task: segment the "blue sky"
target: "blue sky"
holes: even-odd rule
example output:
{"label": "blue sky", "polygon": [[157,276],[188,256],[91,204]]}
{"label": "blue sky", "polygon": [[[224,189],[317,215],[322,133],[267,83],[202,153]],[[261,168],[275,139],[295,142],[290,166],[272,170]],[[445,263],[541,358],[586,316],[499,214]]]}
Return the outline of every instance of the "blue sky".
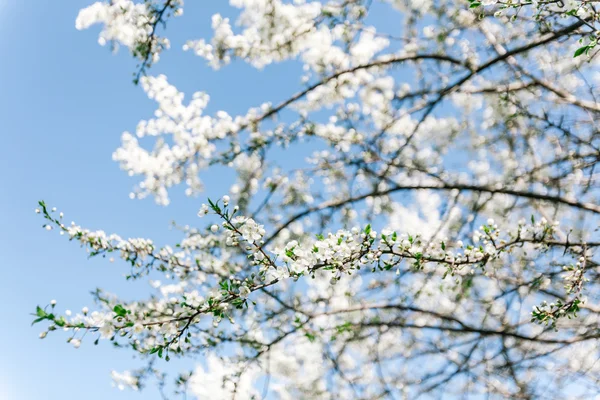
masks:
{"label": "blue sky", "polygon": [[[0,0],[0,136],[1,211],[0,242],[3,257],[0,296],[3,313],[0,328],[0,399],[49,399],[159,399],[158,391],[151,389],[140,395],[111,388],[110,371],[140,366],[129,351],[114,350],[106,343],[97,347],[85,342],[78,351],[65,342],[67,335],[53,334],[43,341],[38,339],[40,327],[31,327],[31,313],[37,304],[45,305],[56,298],[59,311],[91,306],[89,291],[97,287],[128,297],[138,297],[148,292],[146,284],[126,284],[122,277],[128,270],[123,264],[87,259],[84,251],[57,234],[42,229],[43,220],[33,212],[40,198],[64,211],[66,219],[92,229],[101,229],[128,237],[150,237],[160,244],[176,241],[177,235],[168,229],[171,220],[182,224],[194,223],[197,210],[204,198],[190,199],[182,195],[183,187],[172,192],[172,205],[166,208],[155,205],[154,200],[132,201],[127,196],[136,179],[129,178],[111,159],[112,152],[119,145],[120,132],[134,129],[139,120],[151,117],[156,105],[130,80],[136,63],[123,48],[116,56],[96,43],[99,26],[79,33],[74,26],[77,11],[92,1],[44,2]],[[257,71],[239,62],[215,73],[198,57],[180,50],[186,39],[210,37],[210,18],[215,11],[228,12],[225,2],[190,2],[186,3],[186,13],[167,28],[173,49],[163,55],[161,62],[151,70],[151,74],[164,73],[189,99],[194,91],[202,90],[211,94],[209,113],[223,109],[234,115],[265,101],[278,101],[299,89],[299,66],[293,63]],[[225,193],[231,183],[205,173],[203,179],[208,189],[205,195],[216,197]]]}

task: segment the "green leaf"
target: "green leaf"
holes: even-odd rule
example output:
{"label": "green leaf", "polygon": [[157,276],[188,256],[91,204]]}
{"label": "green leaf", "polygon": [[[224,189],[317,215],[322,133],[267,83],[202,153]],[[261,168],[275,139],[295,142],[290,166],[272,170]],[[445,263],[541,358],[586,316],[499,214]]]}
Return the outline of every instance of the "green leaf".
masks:
{"label": "green leaf", "polygon": [[113,309],[113,310],[117,316],[121,317],[125,317],[127,313],[127,310],[122,306],[118,304]]}
{"label": "green leaf", "polygon": [[41,307],[37,306],[36,309],[36,315],[39,317],[45,318],[47,315],[46,313]]}
{"label": "green leaf", "polygon": [[586,45],[586,46],[581,47],[575,51],[573,58],[579,57],[579,56],[588,51],[589,48],[590,50],[590,46]]}
{"label": "green leaf", "polygon": [[336,329],[338,333],[342,333],[348,331],[348,332],[352,331],[352,324],[349,322],[345,322],[345,323],[336,327]]}

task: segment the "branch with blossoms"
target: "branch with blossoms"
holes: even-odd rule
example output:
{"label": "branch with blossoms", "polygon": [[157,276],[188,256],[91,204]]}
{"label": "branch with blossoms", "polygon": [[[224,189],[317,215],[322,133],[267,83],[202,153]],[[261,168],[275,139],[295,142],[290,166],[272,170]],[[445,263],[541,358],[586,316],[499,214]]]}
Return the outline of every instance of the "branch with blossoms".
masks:
{"label": "branch with blossoms", "polygon": [[115,50],[120,43],[129,48],[131,53],[139,62],[133,80],[134,84],[138,84],[141,77],[145,75],[149,67],[159,60],[161,52],[171,46],[169,40],[158,35],[159,27],[166,27],[166,19],[171,15],[178,16],[183,15],[183,0],[146,0],[142,3],[135,3],[129,0],[115,0],[108,3],[97,2],[79,12],[76,22],[76,28],[80,30],[101,22],[106,25],[100,35],[99,42],[103,46],[109,40]]}
{"label": "branch with blossoms", "polygon": [[[244,115],[233,118],[224,112],[219,112],[216,118],[211,118],[212,128],[204,132],[196,132],[193,140],[174,139],[186,150],[178,152],[169,174],[164,175],[155,171],[146,171],[143,167],[136,165],[137,141],[127,132],[122,135],[123,146],[115,154],[113,158],[121,163],[121,167],[133,173],[145,175],[146,179],[142,183],[143,191],[137,197],[143,198],[148,194],[153,194],[159,204],[168,204],[167,188],[181,181],[189,182],[188,195],[197,192],[201,186],[197,174],[200,168],[218,163],[227,164],[241,154],[253,154],[278,142],[289,143],[291,133],[313,135],[311,123],[303,118],[280,135],[267,138],[257,134],[262,123],[295,105],[301,100],[322,90],[329,90],[333,87],[346,86],[352,87],[361,84],[361,73],[373,70],[377,75],[389,68],[413,62],[431,61],[461,67],[460,71],[465,70],[467,74],[437,90],[422,95],[434,95],[433,98],[419,104],[407,113],[412,114],[423,110],[424,114],[404,145],[389,160],[389,170],[403,150],[407,147],[416,135],[421,125],[442,101],[472,80],[511,57],[526,53],[567,36],[576,35],[584,24],[580,21],[567,26],[546,34],[477,65],[444,54],[412,53],[379,57],[352,67],[338,70],[325,76],[313,84],[275,105],[266,102],[259,108],[252,108]],[[179,95],[174,87],[168,84],[164,75],[156,77],[143,77],[141,81],[143,88],[161,103],[169,103],[169,107],[178,106],[166,115],[161,111],[159,119],[139,123],[137,131],[138,136],[154,135],[153,129],[169,126],[173,119],[184,126],[190,124],[206,105],[207,97],[204,93],[194,94],[194,100],[187,108],[181,104],[181,99],[174,99]],[[215,147],[212,142],[227,137],[237,138],[245,129],[252,133],[248,145],[242,146],[230,142],[230,150],[226,150],[219,154],[213,154]],[[159,154],[165,151],[170,154],[170,149],[161,146]]]}
{"label": "branch with blossoms", "polygon": [[597,47],[600,36],[600,28],[596,26],[600,19],[600,15],[596,8],[598,1],[594,0],[537,0],[533,1],[525,0],[468,0],[470,4],[470,8],[488,7],[493,6],[496,10],[493,15],[497,18],[505,16],[510,16],[511,21],[515,21],[523,8],[530,7],[534,8],[534,20],[540,24],[545,23],[549,24],[551,17],[558,16],[564,18],[574,19],[579,21],[591,30],[585,34],[587,41],[583,37],[578,41],[581,45],[574,53],[574,58],[584,55],[590,57],[594,57],[597,52],[590,56],[590,52]]}
{"label": "branch with blossoms", "polygon": [[[224,319],[234,322],[234,310],[248,308],[249,297],[253,292],[262,291],[287,279],[297,280],[306,276],[314,278],[317,271],[331,271],[330,284],[334,285],[344,275],[350,275],[364,267],[369,267],[373,273],[394,270],[399,274],[401,264],[408,262],[414,271],[423,271],[431,265],[443,267],[443,279],[448,276],[462,278],[479,270],[486,275],[486,265],[526,244],[535,245],[540,253],[556,246],[580,257],[575,266],[564,267],[569,273],[565,276],[567,293],[573,296],[570,301],[536,307],[532,313],[532,322],[554,326],[559,318],[576,316],[581,302],[588,249],[598,247],[600,243],[587,243],[555,240],[556,223],[552,224],[543,219],[536,223],[532,216],[531,224],[520,221],[515,232],[502,232],[492,219],[473,234],[473,245],[466,245],[462,242],[426,241],[419,235],[400,234],[386,228],[379,234],[369,225],[362,229],[355,228],[317,236],[315,240],[302,243],[292,240],[282,248],[265,249],[265,228],[251,218],[238,215],[239,207],[229,207],[229,196],[224,196],[222,200],[203,205],[197,215],[202,216],[212,213],[222,220],[221,226],[213,224],[209,230],[215,234],[223,228],[226,246],[240,249],[250,263],[242,276],[223,278],[205,299],[196,292],[187,293],[178,298],[142,303],[123,304],[97,292],[97,296],[105,310],[90,313],[88,309],[73,317],[57,315],[54,311],[55,302],[44,308],[37,306],[34,323],[46,322],[50,325],[39,337],[45,337],[50,332],[62,328],[74,332],[68,341],[78,348],[85,334],[98,332],[101,338],[113,340],[119,337],[127,337],[133,349],[143,354],[156,354],[169,360],[169,353],[181,355],[191,348],[190,327],[201,322],[202,317],[212,315],[215,327]],[[156,260],[169,264],[170,268],[191,267],[180,262],[175,258],[163,259],[160,252],[155,256],[153,245],[135,240],[111,242],[116,240],[113,235],[108,241],[103,233],[91,233],[76,226],[66,227],[62,222],[63,215],[54,218],[55,209],[50,210],[42,200],[38,210],[48,222],[43,228],[50,230],[56,227],[91,250],[91,257],[119,250],[124,260],[138,267],[144,265],[149,269]],[[76,335],[83,331],[82,338]]]}

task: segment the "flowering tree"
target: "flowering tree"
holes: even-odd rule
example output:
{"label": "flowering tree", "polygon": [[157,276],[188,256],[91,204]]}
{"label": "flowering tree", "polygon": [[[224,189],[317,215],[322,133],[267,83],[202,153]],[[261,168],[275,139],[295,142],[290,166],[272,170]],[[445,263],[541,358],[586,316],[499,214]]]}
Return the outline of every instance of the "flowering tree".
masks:
{"label": "flowering tree", "polygon": [[[140,121],[134,133],[125,132],[113,157],[129,175],[141,177],[131,198],[153,197],[161,206],[169,204],[169,188],[183,185],[188,195],[202,197],[201,173],[214,168],[231,168],[236,177],[228,194],[201,205],[194,227],[184,227],[181,242],[161,247],[147,238],[128,239],[66,223],[61,213],[41,202],[39,209],[48,230],[56,230],[85,247],[91,256],[120,257],[130,272],[127,278],[150,280],[149,299],[129,303],[99,289],[94,295],[98,307],[73,315],[58,315],[54,302],[37,308],[34,322],[45,326],[41,336],[65,330],[74,348],[107,339],[148,361],[138,370],[112,373],[119,386],[139,389],[152,376],[162,382],[164,362],[179,356],[203,360],[196,370],[175,376],[176,392],[203,398],[341,399],[432,398],[485,394],[492,398],[591,398],[600,393],[599,331],[598,198],[597,164],[600,159],[597,53],[598,2],[589,0],[379,0],[397,16],[398,26],[389,32],[368,19],[373,0],[230,0],[240,10],[236,23],[214,14],[212,39],[192,39],[183,46],[218,69],[237,61],[259,67],[291,60],[304,66],[297,93],[233,116],[222,110],[213,116],[202,113],[209,100],[207,93],[195,92],[189,102],[163,75],[151,76],[151,67],[170,43],[162,34],[164,24],[183,13],[183,0],[144,1],[114,0],[82,9],[75,24],[79,30],[101,22],[100,44],[124,45],[140,62],[134,79],[158,105],[153,118]],[[303,154],[301,166],[285,164],[288,153]]]}

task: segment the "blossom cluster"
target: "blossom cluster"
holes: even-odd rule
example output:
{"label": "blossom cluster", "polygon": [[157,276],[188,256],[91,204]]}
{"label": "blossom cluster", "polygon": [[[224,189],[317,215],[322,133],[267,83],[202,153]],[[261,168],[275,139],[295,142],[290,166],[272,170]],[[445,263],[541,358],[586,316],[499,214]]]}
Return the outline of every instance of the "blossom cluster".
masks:
{"label": "blossom cluster", "polygon": [[163,6],[158,6],[149,1],[142,3],[136,3],[130,0],[115,0],[108,2],[96,2],[80,11],[77,17],[75,25],[78,30],[86,29],[95,24],[104,24],[98,39],[98,43],[103,46],[108,42],[115,44],[121,44],[129,48],[133,54],[144,63],[142,70],[146,66],[159,60],[161,51],[170,47],[169,39],[159,37],[156,33],[157,25],[164,22],[165,13],[171,12],[176,16],[183,14],[183,0],[168,0]]}
{"label": "blossom cluster", "polygon": [[77,29],[81,30],[100,23],[105,25],[98,39],[99,44],[104,45],[108,42],[114,40],[132,49],[137,43],[146,41],[151,32],[151,27],[147,22],[149,9],[145,3],[137,3],[127,0],[120,0],[109,3],[97,2],[81,10],[78,15],[75,24]]}

